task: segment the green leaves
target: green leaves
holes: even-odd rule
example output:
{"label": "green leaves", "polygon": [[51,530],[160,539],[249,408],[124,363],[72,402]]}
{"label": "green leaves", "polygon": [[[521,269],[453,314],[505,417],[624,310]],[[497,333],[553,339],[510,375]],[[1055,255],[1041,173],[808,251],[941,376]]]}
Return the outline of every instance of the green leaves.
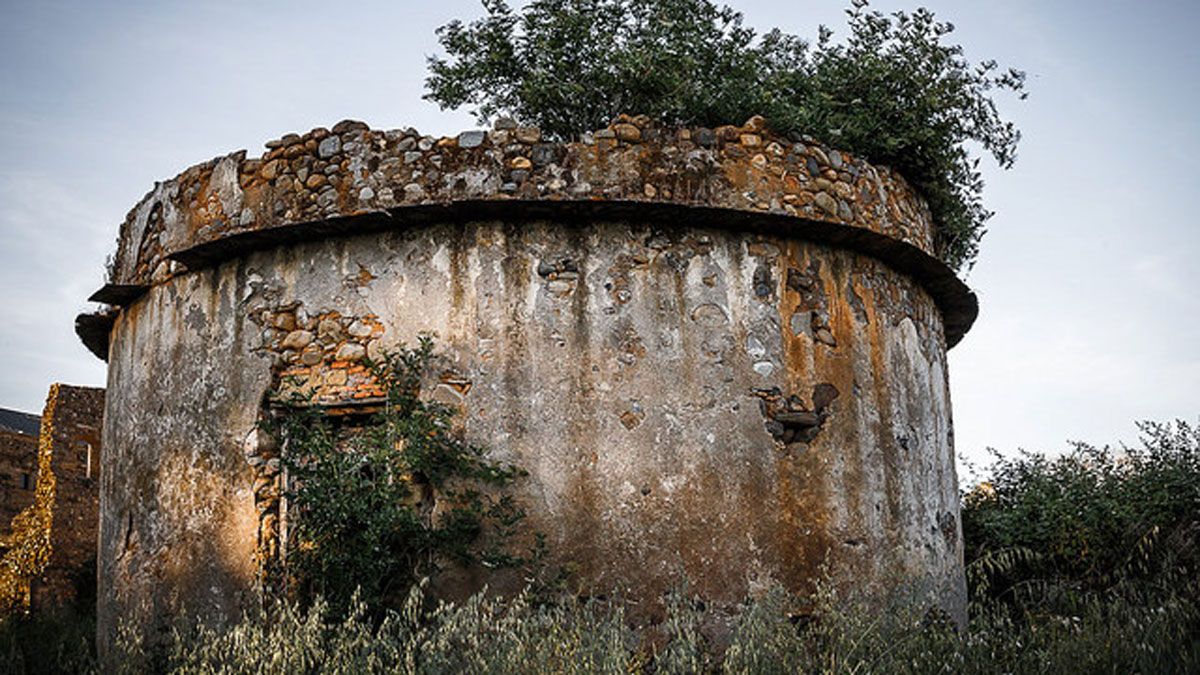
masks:
{"label": "green leaves", "polygon": [[884,15],[855,0],[847,11],[847,37],[838,43],[832,30],[821,26],[814,44],[775,29],[761,35],[743,25],[741,14],[708,0],[535,0],[514,13],[503,0],[486,0],[484,17],[467,24],[454,21],[437,31],[446,57],[430,57],[426,98],[445,108],[469,107],[482,124],[501,114],[538,127],[550,138],[564,139],[604,126],[620,113],[645,114],[664,124],[714,126],[740,123],[761,113],[778,133],[811,135],[828,144],[896,168],[926,196],[937,223],[939,255],[955,268],[971,266],[990,213],[981,203],[983,184],[973,146],[991,155],[1002,168],[1012,167],[1020,133],[1000,116],[992,96],[1004,90],[1024,98],[1024,73],[1014,70],[1001,71],[995,62],[968,63],[960,46],[943,41],[954,29],[925,9]]}
{"label": "green leaves", "polygon": [[[1029,453],[1013,459],[999,459],[991,468],[992,479],[964,496],[963,526],[968,568],[987,572],[988,578],[971,579],[978,599],[999,598],[1011,602],[1013,590],[1036,582],[1069,600],[1115,591],[1139,593],[1165,586],[1194,601],[1200,594],[1195,581],[1200,572],[1196,546],[1200,533],[1200,429],[1179,421],[1175,425],[1141,424],[1145,436],[1140,447],[1112,450],[1077,444],[1072,451],[1054,459]],[[1030,551],[1037,555],[1011,557],[1011,551]]]}
{"label": "green leaves", "polygon": [[288,553],[288,574],[295,578],[305,598],[324,597],[334,608],[346,609],[357,590],[371,607],[385,606],[404,596],[415,581],[437,570],[444,562],[469,565],[482,561],[491,566],[520,564],[522,559],[503,550],[525,513],[502,489],[524,473],[515,467],[489,461],[484,448],[463,441],[452,429],[454,409],[421,397],[421,384],[427,377],[434,351],[432,339],[423,336],[415,347],[402,346],[367,364],[386,396],[386,406],[367,419],[329,418],[314,406],[297,405],[283,411],[273,429],[285,450],[282,461],[289,471],[293,544]]}

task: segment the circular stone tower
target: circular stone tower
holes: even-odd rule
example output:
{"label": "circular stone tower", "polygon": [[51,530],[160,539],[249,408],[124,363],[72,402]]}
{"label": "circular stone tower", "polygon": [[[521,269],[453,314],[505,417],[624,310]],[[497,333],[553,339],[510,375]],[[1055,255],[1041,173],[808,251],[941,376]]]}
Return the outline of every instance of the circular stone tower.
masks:
{"label": "circular stone tower", "polygon": [[285,508],[280,504],[277,466],[254,431],[265,404],[289,381],[313,388],[330,413],[371,406],[378,394],[361,359],[432,332],[442,356],[428,394],[461,408],[464,434],[530,473],[515,486],[532,530],[545,534],[552,563],[571,569],[574,587],[650,601],[682,578],[715,603],[731,603],[772,582],[803,593],[824,572],[836,582],[878,593],[913,583],[956,618],[965,615],[965,593],[946,356],[976,318],[976,298],[936,256],[930,211],[898,174],[817,144],[776,138],[755,119],[741,127],[666,129],[626,118],[571,143],[544,142],[536,129],[504,125],[440,140],[409,130],[376,131],[354,121],[274,140],[260,159],[239,152],[198,165],[154,187],[125,220],[109,283],[91,298],[111,308],[77,319],[77,332],[109,366],[99,551],[101,645],[112,639],[119,616],[151,632],[179,612],[227,620],[255,601],[262,563],[278,553]]}

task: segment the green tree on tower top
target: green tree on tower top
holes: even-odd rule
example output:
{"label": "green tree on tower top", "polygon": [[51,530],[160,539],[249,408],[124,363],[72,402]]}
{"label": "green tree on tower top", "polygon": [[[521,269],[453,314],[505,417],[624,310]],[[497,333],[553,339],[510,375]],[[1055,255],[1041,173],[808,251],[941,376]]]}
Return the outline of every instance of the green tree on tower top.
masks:
{"label": "green tree on tower top", "polygon": [[482,123],[502,114],[541,128],[550,138],[564,139],[608,124],[618,113],[645,114],[664,124],[713,126],[739,123],[762,114],[776,133],[808,136],[899,170],[928,200],[937,225],[939,255],[958,270],[972,266],[990,212],[984,207],[977,149],[991,155],[1003,169],[1012,166],[1020,134],[1013,124],[1001,117],[992,95],[1003,90],[1024,98],[1024,72],[1001,68],[993,61],[971,63],[960,46],[944,41],[954,28],[924,9],[887,15],[869,9],[867,0],[856,0],[847,11],[848,33],[841,41],[823,25],[811,41],[775,29],[762,34],[743,25],[741,13],[708,0],[535,0],[516,11],[503,0],[483,0],[485,16],[469,23],[454,20],[437,31],[446,56],[430,57],[426,98],[445,108],[469,107]]}

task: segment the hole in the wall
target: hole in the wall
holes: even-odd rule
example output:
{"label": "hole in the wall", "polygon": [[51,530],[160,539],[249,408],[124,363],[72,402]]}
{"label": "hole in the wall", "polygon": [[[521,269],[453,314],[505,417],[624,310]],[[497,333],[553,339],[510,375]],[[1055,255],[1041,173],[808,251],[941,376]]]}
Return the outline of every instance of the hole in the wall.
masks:
{"label": "hole in the wall", "polygon": [[437,504],[437,496],[431,483],[422,474],[415,474],[413,477],[413,485],[418,496],[418,501],[421,518],[426,527],[431,527],[433,522],[433,517]]}
{"label": "hole in the wall", "polygon": [[753,389],[752,394],[760,399],[760,410],[764,417],[766,429],[776,441],[780,442],[801,452],[807,449],[807,444],[815,440],[826,421],[832,415],[832,405],[840,394],[839,390],[831,383],[822,383],[815,386],[811,398],[811,409],[802,398],[796,395],[785,396],[778,386],[766,389]]}
{"label": "hole in the wall", "polygon": [[124,540],[124,548],[127,552],[132,547],[133,521],[133,517],[131,512],[127,517],[126,532]]}
{"label": "hole in the wall", "polygon": [[958,525],[957,519],[951,511],[944,511],[939,518],[937,529],[940,529],[942,535],[948,545],[953,546],[957,543]]}
{"label": "hole in the wall", "polygon": [[760,264],[755,270],[753,276],[753,288],[755,296],[761,299],[768,299],[773,296],[774,288],[774,280],[772,277],[770,268],[764,264]]}
{"label": "hole in the wall", "polygon": [[84,478],[89,480],[93,478],[93,449],[92,444],[86,441],[78,441],[74,443],[78,456],[78,460],[84,469]]}

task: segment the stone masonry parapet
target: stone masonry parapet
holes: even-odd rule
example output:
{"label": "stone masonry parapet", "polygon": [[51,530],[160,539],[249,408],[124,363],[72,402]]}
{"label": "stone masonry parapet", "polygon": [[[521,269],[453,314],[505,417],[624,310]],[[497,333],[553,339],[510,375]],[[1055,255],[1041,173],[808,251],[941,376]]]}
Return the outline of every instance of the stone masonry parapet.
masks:
{"label": "stone masonry parapet", "polygon": [[770,132],[759,117],[739,127],[665,129],[652,125],[647,118],[621,116],[611,127],[582,135],[577,142],[546,142],[537,129],[500,121],[492,131],[468,131],[453,137],[424,136],[412,129],[379,131],[352,120],[267,142],[264,156],[248,160],[243,150],[192,167],[172,179],[160,183],[129,213],[123,225],[111,283],[115,285],[148,285],[173,273],[172,254],[240,233],[421,205],[441,205],[461,201],[557,201],[663,203],[782,215],[861,228],[905,242],[935,256],[932,221],[926,204],[897,173],[809,141],[789,141]]}
{"label": "stone masonry parapet", "polygon": [[[447,216],[459,218],[514,217],[514,213],[576,212],[585,217],[617,216],[622,211],[684,210],[688,223],[702,218],[731,225],[764,222],[816,240],[857,248],[918,279],[934,296],[944,315],[948,346],[962,338],[978,312],[974,295],[936,255],[934,225],[927,205],[899,174],[804,138],[794,141],[775,135],[758,116],[741,125],[709,128],[662,128],[645,117],[621,116],[610,127],[581,135],[576,142],[546,141],[538,130],[501,119],[491,131],[476,130],[438,139],[410,129],[378,131],[352,120],[267,142],[264,156],[248,159],[243,150],[196,165],[155,187],[130,212],[122,226],[107,284],[90,299],[121,307],[134,301],[149,287],[184,272],[260,246],[311,236],[316,232],[347,232]],[[82,316],[76,332],[103,359],[112,314]]]}

